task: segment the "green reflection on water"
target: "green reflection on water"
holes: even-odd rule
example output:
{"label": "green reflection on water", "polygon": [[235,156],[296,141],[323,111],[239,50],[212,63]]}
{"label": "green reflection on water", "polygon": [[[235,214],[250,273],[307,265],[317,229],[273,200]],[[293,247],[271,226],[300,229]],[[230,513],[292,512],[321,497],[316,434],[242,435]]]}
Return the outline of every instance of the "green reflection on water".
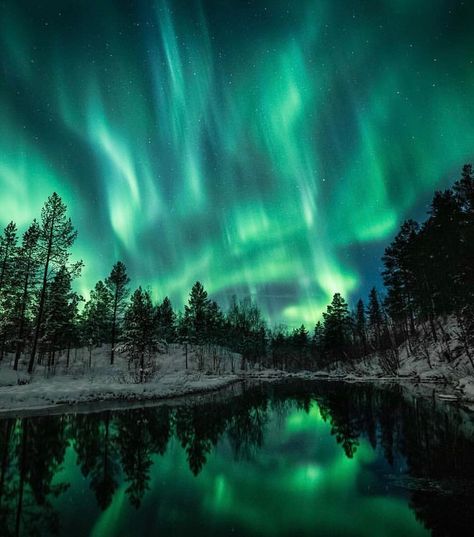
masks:
{"label": "green reflection on water", "polygon": [[151,535],[172,531],[176,534],[227,534],[231,532],[243,535],[347,535],[372,536],[429,535],[409,508],[407,498],[391,491],[384,494],[380,486],[380,463],[383,457],[363,437],[350,459],[335,439],[332,423],[323,419],[317,403],[313,401],[307,411],[294,407],[270,410],[265,426],[265,445],[250,458],[235,460],[227,437],[222,435],[197,478],[190,472],[187,454],[175,436],[171,439],[163,456],[152,455],[149,486],[137,511],[127,500],[128,483],[122,480],[109,507],[103,513],[97,508],[93,494],[76,464],[76,456],[73,445],[68,448],[62,470],[55,477],[56,482],[69,482],[71,486],[67,494],[57,499],[56,506],[61,514],[62,527],[68,535],[89,535],[93,537]]}

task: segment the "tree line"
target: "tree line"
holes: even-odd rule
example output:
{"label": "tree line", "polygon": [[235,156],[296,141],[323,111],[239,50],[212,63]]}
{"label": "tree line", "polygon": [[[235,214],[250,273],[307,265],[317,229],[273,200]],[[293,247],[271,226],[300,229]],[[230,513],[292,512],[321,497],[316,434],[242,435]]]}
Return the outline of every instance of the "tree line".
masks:
{"label": "tree line", "polygon": [[338,292],[310,333],[304,325],[291,331],[284,327],[269,329],[258,306],[249,299],[238,300],[234,298],[226,312],[210,297],[200,282],[195,282],[183,311],[175,311],[168,296],[155,305],[149,290],[139,287],[132,291],[124,262],[117,261],[106,278],[97,282],[86,301],[73,288],[73,281],[80,276],[83,262],[71,262],[71,250],[78,234],[67,214],[67,207],[58,194],[53,193],[43,205],[40,220],[34,220],[20,238],[14,221],[7,225],[0,239],[0,361],[8,354],[15,370],[24,366],[30,374],[38,363],[53,367],[60,354],[69,365],[71,348],[88,347],[91,355],[93,347],[110,344],[110,363],[114,364],[118,352],[136,366],[142,381],[152,357],[172,343],[182,343],[187,350],[190,345],[201,359],[204,352],[213,353],[215,369],[219,360],[217,349],[223,347],[241,355],[240,367],[255,364],[290,369],[329,367],[333,362],[356,360],[377,352],[386,372],[395,372],[399,363],[398,346],[406,341],[409,349],[422,335],[440,343],[447,361],[453,359],[441,318],[451,315],[456,321],[460,341],[473,367],[472,346],[474,342],[474,181],[472,165],[464,165],[460,179],[451,188],[434,194],[426,220],[420,224],[412,220],[405,221],[382,257],[384,290],[371,289],[366,305],[360,298],[352,312],[343,296]]}
{"label": "tree line", "polygon": [[183,312],[175,312],[168,296],[157,304],[153,303],[150,291],[141,287],[132,291],[125,264],[119,261],[114,264],[109,275],[96,283],[87,301],[73,289],[73,281],[80,276],[83,262],[71,262],[71,250],[78,234],[67,214],[67,206],[57,193],[53,193],[44,204],[39,221],[35,219],[19,239],[15,222],[8,223],[0,239],[0,361],[9,356],[14,370],[24,366],[31,374],[38,363],[53,368],[60,355],[64,355],[68,367],[72,348],[89,347],[90,357],[94,347],[110,344],[110,364],[114,364],[118,352],[136,366],[142,379],[147,365],[157,352],[163,352],[170,343],[179,343],[198,349],[225,346],[242,354],[243,360],[256,360],[263,355],[266,335],[265,323],[259,309],[248,300],[234,300],[226,313],[212,300],[200,282],[194,284]]}
{"label": "tree line", "polygon": [[406,343],[407,352],[414,353],[416,347],[420,348],[431,367],[428,342],[438,343],[446,362],[454,362],[456,358],[448,342],[452,336],[445,329],[448,316],[454,321],[456,328],[453,332],[474,369],[472,350],[474,343],[474,179],[472,166],[468,164],[462,168],[461,176],[452,187],[435,193],[429,206],[427,218],[421,224],[411,219],[404,221],[397,235],[385,250],[382,258],[383,268],[382,275],[384,286],[381,294],[374,287],[370,292],[366,307],[360,299],[352,313],[340,294],[335,294],[332,303],[328,306],[321,323],[317,323],[313,336],[313,343],[320,361],[326,364],[334,360],[346,360],[359,359],[377,351],[381,359],[381,365],[387,372],[394,373],[399,365],[399,348],[402,343]]}

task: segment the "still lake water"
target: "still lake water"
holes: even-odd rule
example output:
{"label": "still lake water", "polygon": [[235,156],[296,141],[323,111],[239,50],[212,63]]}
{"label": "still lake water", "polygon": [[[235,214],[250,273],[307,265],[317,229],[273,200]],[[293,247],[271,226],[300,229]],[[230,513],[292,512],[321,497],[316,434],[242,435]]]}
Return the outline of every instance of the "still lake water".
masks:
{"label": "still lake water", "polygon": [[8,419],[0,420],[0,535],[126,537],[156,535],[349,536],[375,536],[471,535],[474,522],[474,424],[472,414],[432,398],[408,398],[400,388],[322,382],[253,388],[224,400],[218,395],[193,403],[94,413]]}

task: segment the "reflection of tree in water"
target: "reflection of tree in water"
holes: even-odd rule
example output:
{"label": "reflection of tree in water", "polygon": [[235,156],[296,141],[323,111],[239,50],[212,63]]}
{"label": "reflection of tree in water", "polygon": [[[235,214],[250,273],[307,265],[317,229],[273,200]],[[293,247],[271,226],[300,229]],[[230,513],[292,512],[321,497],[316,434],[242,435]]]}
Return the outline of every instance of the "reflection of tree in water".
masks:
{"label": "reflection of tree in water", "polygon": [[75,450],[77,454],[77,461],[83,475],[90,478],[90,488],[94,491],[98,504],[102,510],[109,506],[118,484],[119,465],[115,434],[111,425],[111,411],[105,413],[86,415],[78,415],[73,423],[73,433],[76,440],[75,445]]}
{"label": "reflection of tree in water", "polygon": [[[13,438],[14,432],[15,420],[7,419],[0,424],[0,462],[1,466],[0,471],[0,528],[5,528],[6,532],[10,526],[9,519],[13,510],[13,503],[12,499],[14,495],[13,483],[14,477],[14,471],[11,462],[14,452],[14,447],[17,440]],[[13,533],[8,533],[12,535]]]}
{"label": "reflection of tree in water", "polygon": [[152,464],[151,457],[152,453],[151,448],[151,439],[148,427],[147,413],[145,409],[128,411],[118,414],[117,419],[118,436],[117,441],[121,459],[122,467],[126,480],[129,484],[126,490],[132,505],[139,507],[143,496],[148,487],[150,468]]}
{"label": "reflection of tree in water", "polygon": [[62,483],[53,484],[53,478],[60,469],[67,448],[66,419],[43,417],[34,419],[8,420],[2,424],[2,488],[0,492],[0,526],[4,536],[57,534],[59,530],[59,517],[52,505],[52,499],[60,495],[68,488],[68,484]]}
{"label": "reflection of tree in water", "polygon": [[236,401],[234,413],[232,417],[227,430],[227,434],[236,460],[245,459],[250,460],[254,456],[255,452],[263,446],[264,438],[264,428],[268,420],[268,402],[267,397],[263,391],[259,390],[255,390],[248,393],[248,396],[241,398]]}
{"label": "reflection of tree in water", "polygon": [[379,388],[374,385],[360,386],[327,382],[309,385],[293,384],[248,390],[243,396],[229,400],[171,408],[166,406],[116,412],[0,421],[0,527],[4,536],[57,534],[59,530],[59,518],[53,507],[53,498],[66,490],[67,484],[53,484],[53,479],[64,459],[69,438],[76,452],[78,464],[102,510],[108,507],[123,476],[127,484],[126,492],[132,505],[139,507],[149,486],[153,457],[164,455],[171,436],[175,435],[186,453],[190,470],[195,476],[201,472],[212,451],[221,439],[227,438],[236,458],[252,458],[263,445],[265,432],[270,416],[285,418],[290,410],[310,411],[316,399],[322,417],[331,425],[331,432],[349,458],[355,456],[362,436],[395,468],[405,466],[409,472],[388,477],[388,485],[410,490],[410,504],[417,516],[435,536],[469,534],[474,524],[472,509],[474,473],[473,440],[467,437],[462,413],[446,405],[436,406],[434,399],[406,399],[400,387]]}
{"label": "reflection of tree in water", "polygon": [[118,413],[116,417],[117,435],[117,445],[120,455],[123,470],[126,480],[129,484],[126,491],[132,504],[138,508],[141,503],[144,493],[149,489],[150,471],[152,464],[152,455],[157,454],[162,455],[166,452],[166,448],[171,434],[170,411],[168,407],[160,407],[158,408],[144,408],[126,411]]}
{"label": "reflection of tree in water", "polygon": [[395,466],[394,462],[406,463],[407,473],[393,477],[393,484],[410,491],[410,505],[417,517],[434,536],[457,535],[470,535],[474,526],[474,511],[472,507],[474,500],[474,441],[466,426],[466,422],[472,421],[472,417],[463,413],[456,408],[429,398],[408,399],[404,397],[400,386],[378,388],[372,385],[355,388],[351,385],[327,383],[318,387],[318,400],[321,408],[327,411],[334,433],[346,451],[347,443],[352,444],[357,436],[366,435],[375,449],[378,436],[385,458],[390,465]]}
{"label": "reflection of tree in water", "polygon": [[[417,516],[435,536],[454,535],[470,535],[474,526],[474,440],[466,438],[463,414],[452,407],[446,407],[444,414],[439,414],[433,419],[434,400],[420,398],[415,405],[405,405],[400,409],[404,428],[404,440],[403,449],[409,464],[409,474],[414,480],[414,490],[410,503]],[[470,420],[472,428],[472,416],[464,415],[464,419]]]}
{"label": "reflection of tree in water", "polygon": [[359,438],[361,434],[362,422],[360,415],[354,414],[352,404],[354,403],[347,397],[334,396],[333,394],[325,394],[325,396],[320,398],[318,402],[320,413],[323,420],[330,423],[331,427],[331,434],[335,436],[337,443],[341,445],[347,457],[352,458],[357,450],[359,443]]}
{"label": "reflection of tree in water", "polygon": [[207,460],[207,457],[224,432],[230,416],[230,406],[224,404],[215,403],[190,407],[186,406],[178,408],[175,415],[176,431],[176,435],[186,452],[190,469],[195,476],[199,474]]}

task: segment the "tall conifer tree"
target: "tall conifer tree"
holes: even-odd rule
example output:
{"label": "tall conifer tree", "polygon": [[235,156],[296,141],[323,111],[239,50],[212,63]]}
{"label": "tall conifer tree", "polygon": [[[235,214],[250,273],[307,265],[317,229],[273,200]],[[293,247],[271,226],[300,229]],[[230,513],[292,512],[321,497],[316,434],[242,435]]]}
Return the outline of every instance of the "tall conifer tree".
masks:
{"label": "tall conifer tree", "polygon": [[43,320],[48,282],[61,267],[67,268],[70,275],[74,277],[79,273],[82,263],[80,262],[68,267],[71,248],[77,236],[77,232],[72,225],[71,219],[67,217],[67,208],[58,193],[53,193],[44,204],[41,214],[41,221],[38,242],[38,257],[42,270],[42,277],[39,290],[39,301],[35,323],[34,333],[31,353],[27,372],[32,373],[34,365]]}

